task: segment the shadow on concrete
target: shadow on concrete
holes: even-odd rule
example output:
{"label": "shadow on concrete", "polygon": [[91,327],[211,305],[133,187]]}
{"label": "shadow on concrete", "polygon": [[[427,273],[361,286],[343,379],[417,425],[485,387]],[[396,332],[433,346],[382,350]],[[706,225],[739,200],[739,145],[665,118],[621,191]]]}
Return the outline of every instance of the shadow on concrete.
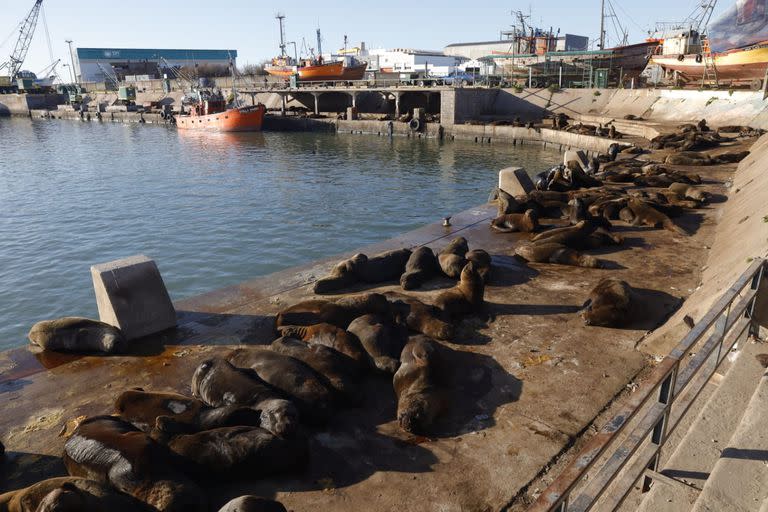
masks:
{"label": "shadow on concrete", "polygon": [[750,449],[744,449],[728,447],[721,452],[721,457],[726,458],[745,460],[761,461],[768,462],[768,450]]}
{"label": "shadow on concrete", "polygon": [[[251,315],[208,313],[200,313],[184,311],[179,313],[184,320],[183,324],[161,337],[158,341],[163,345],[188,345],[195,344],[216,345],[251,344],[269,344],[275,339],[275,320],[273,315]],[[226,335],[217,335],[217,332],[226,333]]]}
{"label": "shadow on concrete", "polygon": [[634,288],[634,294],[631,315],[633,320],[621,329],[630,330],[640,330],[649,331],[658,327],[682,305],[683,300],[665,292],[657,290],[642,288]]}
{"label": "shadow on concrete", "polygon": [[563,305],[531,304],[492,304],[489,306],[495,314],[494,320],[496,316],[512,316],[516,315],[533,316],[558,315],[563,314],[573,314],[581,310],[581,306]]}
{"label": "shadow on concrete", "polygon": [[45,455],[10,451],[5,453],[5,459],[0,461],[0,493],[23,488],[46,479],[67,475],[66,469],[61,458]]}

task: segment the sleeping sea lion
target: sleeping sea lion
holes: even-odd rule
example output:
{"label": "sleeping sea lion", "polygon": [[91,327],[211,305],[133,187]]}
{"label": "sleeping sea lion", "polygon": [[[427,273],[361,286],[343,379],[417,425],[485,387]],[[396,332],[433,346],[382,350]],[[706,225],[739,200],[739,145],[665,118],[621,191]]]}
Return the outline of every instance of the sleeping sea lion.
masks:
{"label": "sleeping sea lion", "polygon": [[393,379],[393,386],[398,400],[397,413],[397,421],[403,429],[413,434],[424,435],[429,433],[436,419],[448,405],[447,393],[440,378],[443,371],[442,364],[437,343],[424,336],[418,336],[411,339],[404,348],[400,357],[401,364]]}
{"label": "sleeping sea lion", "polygon": [[175,458],[169,450],[132,425],[115,417],[99,416],[84,420],[65,443],[63,461],[70,475],[94,480],[109,485],[165,512],[188,511],[207,511],[207,498],[198,487],[174,467]]}
{"label": "sleeping sea lion", "polygon": [[709,193],[684,183],[672,183],[667,189],[674,194],[677,198],[683,200],[687,199],[701,203],[705,203],[711,198]]}
{"label": "sleeping sea lion", "polygon": [[412,297],[402,294],[394,292],[386,292],[385,295],[389,301],[401,304],[404,309],[401,313],[407,327],[411,330],[425,335],[432,338],[442,340],[449,340],[453,338],[454,334],[454,327],[440,318],[440,311],[433,306],[424,303]]}
{"label": "sleeping sea lion", "polygon": [[270,351],[271,350],[253,349],[237,349],[228,354],[227,359],[233,366],[253,370],[260,379],[289,396],[301,413],[302,420],[313,423],[324,423],[331,415],[338,395],[331,386],[311,368],[297,359]]}
{"label": "sleeping sea lion", "polygon": [[336,264],[331,271],[330,275],[315,282],[313,286],[313,291],[317,294],[328,293],[346,288],[358,282],[358,270],[367,260],[366,254],[356,254],[350,258],[342,261]]}
{"label": "sleeping sea lion", "polygon": [[28,487],[0,495],[0,511],[7,512],[152,512],[157,509],[129,495],[117,491],[107,484],[84,478],[74,477],[59,477],[40,481]]}
{"label": "sleeping sea lion", "polygon": [[441,269],[448,277],[455,278],[459,277],[462,270],[466,264],[465,255],[469,250],[467,240],[463,237],[456,237],[448,245],[439,252],[438,259]]}
{"label": "sleeping sea lion", "polygon": [[558,243],[553,243],[543,242],[519,245],[515,250],[516,255],[529,262],[542,263],[550,263],[592,268],[602,268],[602,263],[596,258],[592,256],[584,254]]}
{"label": "sleeping sea lion", "polygon": [[327,380],[327,383],[343,396],[355,403],[360,403],[362,397],[359,382],[359,376],[361,369],[356,363],[334,349],[321,345],[310,345],[300,340],[288,337],[282,337],[272,342],[270,348],[275,352],[301,361]]}
{"label": "sleeping sea lion", "polygon": [[536,235],[530,240],[534,243],[555,243],[570,246],[577,245],[594,232],[598,227],[594,222],[583,220],[574,225],[566,227],[553,229]]}
{"label": "sleeping sea lion", "polygon": [[31,329],[27,335],[32,344],[40,347],[44,350],[70,352],[90,352],[110,354],[122,352],[125,348],[125,339],[120,330],[115,327],[105,323],[85,318],[75,317],[67,317],[58,319],[38,322]]}
{"label": "sleeping sea lion", "polygon": [[186,471],[207,479],[252,478],[278,474],[301,467],[306,461],[307,447],[304,438],[290,439],[280,438],[263,429],[256,427],[239,426],[214,429],[194,434],[177,436],[167,444],[169,449],[184,460]]}
{"label": "sleeping sea lion", "polygon": [[484,304],[484,282],[478,271],[474,262],[469,262],[465,266],[461,273],[460,280],[456,286],[439,294],[435,300],[435,306],[443,312],[444,317],[452,319],[458,316],[466,315],[479,312]]}
{"label": "sleeping sea lion", "polygon": [[218,512],[287,512],[285,507],[279,502],[264,498],[249,495],[236,498],[230,501],[221,508]]}
{"label": "sleeping sea lion", "polygon": [[328,347],[335,350],[349,358],[359,365],[367,365],[367,356],[365,351],[356,336],[343,329],[327,323],[320,323],[320,324],[305,326],[289,326],[279,327],[278,331],[281,336],[296,338],[313,345],[319,345]]}
{"label": "sleeping sea lion", "polygon": [[296,433],[299,423],[299,414],[294,404],[286,398],[284,394],[265,382],[254,373],[234,366],[225,360],[218,357],[201,362],[193,374],[191,386],[193,396],[200,399],[207,405],[218,409],[235,406],[248,406],[259,412],[259,426],[281,437],[290,437]]}
{"label": "sleeping sea lion", "polygon": [[[676,233],[681,235],[688,236],[687,232],[675,224],[668,216],[661,212],[645,201],[634,198],[630,198],[627,207],[622,211],[623,215],[622,219],[636,226],[649,226],[655,228],[662,228]],[[631,216],[627,212],[624,210],[630,210]]]}
{"label": "sleeping sea lion", "polygon": [[630,320],[629,315],[632,306],[633,292],[630,286],[624,281],[613,278],[604,279],[591,291],[588,299],[584,304],[581,316],[584,320],[586,326],[622,327]]}
{"label": "sleeping sea lion", "polygon": [[398,249],[379,254],[371,257],[361,254],[356,255],[352,258],[341,262],[335,266],[328,277],[318,280],[313,287],[314,293],[328,293],[340,290],[358,282],[374,284],[399,279],[411,254],[410,249]]}
{"label": "sleeping sea lion", "polygon": [[440,267],[436,257],[431,248],[423,246],[413,251],[405,266],[405,271],[400,278],[401,287],[405,290],[413,290],[418,288],[428,280],[438,275],[440,271]]}
{"label": "sleeping sea lion", "polygon": [[538,215],[534,210],[530,209],[523,214],[509,214],[500,216],[491,221],[491,229],[498,232],[504,233],[519,232],[531,233],[539,230]]}
{"label": "sleeping sea lion", "polygon": [[399,365],[399,355],[407,340],[407,331],[404,327],[378,315],[365,315],[354,320],[349,327],[349,331],[356,335],[361,342],[367,353],[370,367],[393,375]]}
{"label": "sleeping sea lion", "polygon": [[341,298],[334,301],[322,300],[311,300],[298,303],[283,310],[276,316],[276,324],[278,328],[284,326],[309,326],[324,323],[329,323],[346,330],[350,322],[360,316],[368,314],[377,314],[385,316],[392,316],[391,308],[389,303],[383,295],[375,293],[365,294]]}

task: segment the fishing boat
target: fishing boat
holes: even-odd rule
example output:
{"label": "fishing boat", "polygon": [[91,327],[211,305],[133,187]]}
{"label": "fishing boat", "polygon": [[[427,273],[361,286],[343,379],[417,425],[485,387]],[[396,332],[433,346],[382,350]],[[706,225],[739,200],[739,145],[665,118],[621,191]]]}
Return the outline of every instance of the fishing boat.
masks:
{"label": "fishing boat", "polygon": [[187,130],[198,130],[216,132],[250,132],[262,130],[263,121],[267,108],[262,104],[242,107],[238,106],[227,108],[226,102],[220,93],[205,93],[199,90],[197,101],[188,106],[188,113],[176,116],[176,125],[178,129]]}
{"label": "fishing boat", "polygon": [[[345,60],[323,63],[309,64],[298,68],[299,79],[303,81],[348,81],[361,80],[364,76],[368,64],[357,62],[349,56]],[[350,61],[348,65],[347,60]]]}

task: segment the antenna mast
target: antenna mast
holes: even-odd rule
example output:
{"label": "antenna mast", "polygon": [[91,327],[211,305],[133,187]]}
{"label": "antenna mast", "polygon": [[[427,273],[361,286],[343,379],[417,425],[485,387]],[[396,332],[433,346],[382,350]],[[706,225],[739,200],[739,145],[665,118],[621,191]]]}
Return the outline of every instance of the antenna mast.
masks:
{"label": "antenna mast", "polygon": [[285,57],[286,55],[285,31],[284,26],[284,21],[286,17],[283,13],[278,12],[275,17],[279,20],[280,34],[280,41],[281,57]]}
{"label": "antenna mast", "polygon": [[600,50],[603,50],[605,46],[605,0],[601,0],[601,16],[600,29],[599,46]]}

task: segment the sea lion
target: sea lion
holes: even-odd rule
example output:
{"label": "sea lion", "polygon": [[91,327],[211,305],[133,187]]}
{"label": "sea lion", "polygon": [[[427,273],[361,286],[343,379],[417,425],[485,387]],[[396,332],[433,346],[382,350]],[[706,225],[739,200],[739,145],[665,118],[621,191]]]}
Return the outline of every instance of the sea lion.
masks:
{"label": "sea lion", "polygon": [[392,316],[391,308],[389,303],[383,295],[375,293],[365,294],[341,298],[334,301],[322,300],[311,300],[298,303],[283,310],[276,316],[276,324],[278,328],[284,326],[309,326],[324,323],[329,323],[346,330],[350,322],[356,318],[368,314],[377,314],[385,316]]}
{"label": "sea lion", "polygon": [[165,512],[188,511],[207,511],[207,501],[204,494],[196,485],[175,469],[173,454],[166,448],[132,425],[113,416],[98,416],[84,420],[65,443],[63,461],[70,475],[94,480],[109,485]]}
{"label": "sea lion", "polygon": [[583,220],[574,225],[566,227],[553,229],[539,234],[533,237],[531,241],[536,244],[541,243],[555,243],[564,245],[570,247],[577,247],[584,243],[587,238],[598,229],[597,223],[585,220]]}
{"label": "sea lion", "polygon": [[402,319],[410,330],[423,334],[431,338],[442,340],[451,340],[454,336],[454,327],[440,318],[441,312],[436,308],[410,296],[394,292],[386,292],[385,294],[388,300],[395,303],[403,309],[400,313]]}
{"label": "sea lion", "polygon": [[448,403],[446,391],[440,381],[440,373],[445,370],[440,367],[442,363],[437,343],[424,336],[418,336],[411,339],[403,349],[400,358],[401,364],[393,379],[393,386],[398,400],[397,413],[397,421],[405,431],[419,435],[425,435],[429,433],[434,424],[435,420],[444,410]]}
{"label": "sea lion", "polygon": [[328,347],[346,356],[359,365],[367,365],[367,356],[365,351],[356,336],[343,329],[327,323],[305,326],[289,326],[279,327],[278,330],[281,336],[296,338],[313,345],[319,345]]}
{"label": "sea lion", "polygon": [[508,214],[500,216],[491,221],[491,229],[498,232],[504,233],[519,232],[531,233],[539,230],[538,215],[534,210],[530,209],[523,214]]}
{"label": "sea lion", "polygon": [[407,340],[407,331],[404,327],[378,315],[364,315],[354,320],[347,329],[357,336],[368,355],[369,364],[371,367],[393,375],[399,366],[399,355]]}
{"label": "sea lion", "polygon": [[715,164],[715,160],[706,154],[701,154],[690,152],[683,152],[678,154],[671,154],[666,158],[665,163],[669,165],[707,166]]}
{"label": "sea lion", "polygon": [[583,198],[575,197],[568,202],[568,217],[571,225],[575,225],[582,221],[588,221],[586,222],[611,230],[612,226],[609,220],[602,216],[595,216],[591,215]]}
{"label": "sea lion", "polygon": [[459,277],[462,270],[466,263],[465,255],[469,250],[467,240],[463,237],[458,237],[453,239],[450,243],[439,252],[438,259],[441,269],[448,277],[455,278]]}
{"label": "sea lion", "polygon": [[289,396],[298,408],[303,420],[316,424],[325,422],[331,415],[338,395],[329,384],[311,368],[299,360],[267,350],[257,349],[236,349],[228,354],[226,358],[235,367],[253,370],[263,381]]}
{"label": "sea lion", "polygon": [[632,303],[633,292],[630,286],[624,281],[613,278],[604,279],[591,291],[588,299],[584,304],[581,314],[586,326],[622,327],[630,320],[629,314]]}
{"label": "sea lion", "polygon": [[0,512],[106,512],[156,512],[157,509],[127,494],[122,493],[103,483],[79,477],[59,477],[40,481],[28,487],[0,495]]}
{"label": "sea lion", "polygon": [[115,406],[116,413],[121,419],[130,423],[156,438],[160,437],[160,432],[169,434],[180,433],[193,433],[198,431],[228,426],[243,425],[260,426],[260,417],[259,412],[249,407],[227,406],[216,408],[208,407],[200,400],[173,393],[148,392],[138,389],[123,391],[116,401]]}
{"label": "sea lion", "polygon": [[297,432],[299,414],[295,405],[280,392],[253,373],[234,366],[229,362],[220,358],[214,358],[202,362],[193,373],[191,387],[193,396],[200,399],[206,404],[217,409],[234,406],[249,406],[259,413],[259,426],[281,437],[291,437]]}
{"label": "sea lion", "polygon": [[266,430],[256,427],[239,426],[214,429],[194,434],[177,436],[167,444],[169,449],[184,460],[186,469],[190,473],[208,479],[251,478],[277,474],[301,467],[306,460],[307,447],[304,438],[286,439],[274,435]]}
{"label": "sea lion", "polygon": [[90,352],[110,354],[122,352],[125,348],[125,338],[118,328],[105,323],[85,318],[75,317],[67,317],[58,319],[38,322],[31,329],[27,335],[32,344],[40,347],[44,350],[70,352]]}
{"label": "sea lion", "polygon": [[438,275],[440,271],[440,267],[437,259],[432,249],[423,246],[414,250],[411,254],[405,266],[405,271],[400,278],[401,287],[405,290],[412,290],[417,289],[430,279]]}
{"label": "sea lion", "polygon": [[485,288],[483,280],[474,262],[469,262],[465,266],[461,273],[460,280],[456,286],[439,294],[435,300],[434,305],[443,312],[444,317],[452,319],[458,316],[466,315],[479,312],[484,304],[484,292]]}
{"label": "sea lion", "polygon": [[521,206],[517,199],[508,193],[497,187],[498,211],[498,216],[501,216],[521,212]]}
{"label": "sea lion", "polygon": [[710,194],[707,192],[696,188],[687,184],[681,183],[673,183],[667,188],[670,192],[674,193],[677,198],[683,200],[687,199],[701,203],[707,202],[710,198]]}
{"label": "sea lion", "polygon": [[271,343],[270,348],[277,353],[294,358],[302,362],[326,379],[328,383],[339,393],[355,403],[360,403],[362,397],[359,382],[359,376],[361,368],[347,357],[333,349],[322,345],[310,345],[300,340],[288,337],[281,337]]}
{"label": "sea lion", "polygon": [[542,263],[550,263],[567,265],[590,268],[602,268],[603,264],[596,258],[582,253],[558,243],[541,242],[543,243],[531,243],[518,246],[515,250],[516,255],[529,262]]}
{"label": "sea lion", "polygon": [[346,288],[358,282],[358,270],[368,259],[365,254],[356,254],[350,258],[342,261],[336,264],[331,271],[330,275],[315,282],[313,286],[313,291],[317,294],[328,293]]}
{"label": "sea lion", "polygon": [[492,266],[492,257],[487,251],[480,249],[476,249],[466,253],[465,258],[468,262],[473,262],[475,267],[482,279],[484,284],[488,284],[489,283]]}
{"label": "sea lion", "polygon": [[[622,220],[636,226],[649,226],[655,228],[662,228],[684,236],[688,236],[687,232],[678,226],[665,214],[661,212],[645,201],[634,198],[631,198],[628,202],[627,208],[621,211],[623,215]],[[630,216],[626,210],[632,211]]]}
{"label": "sea lion", "polygon": [[287,512],[286,508],[279,502],[264,498],[249,495],[239,497],[232,500],[225,504],[218,512]]}

